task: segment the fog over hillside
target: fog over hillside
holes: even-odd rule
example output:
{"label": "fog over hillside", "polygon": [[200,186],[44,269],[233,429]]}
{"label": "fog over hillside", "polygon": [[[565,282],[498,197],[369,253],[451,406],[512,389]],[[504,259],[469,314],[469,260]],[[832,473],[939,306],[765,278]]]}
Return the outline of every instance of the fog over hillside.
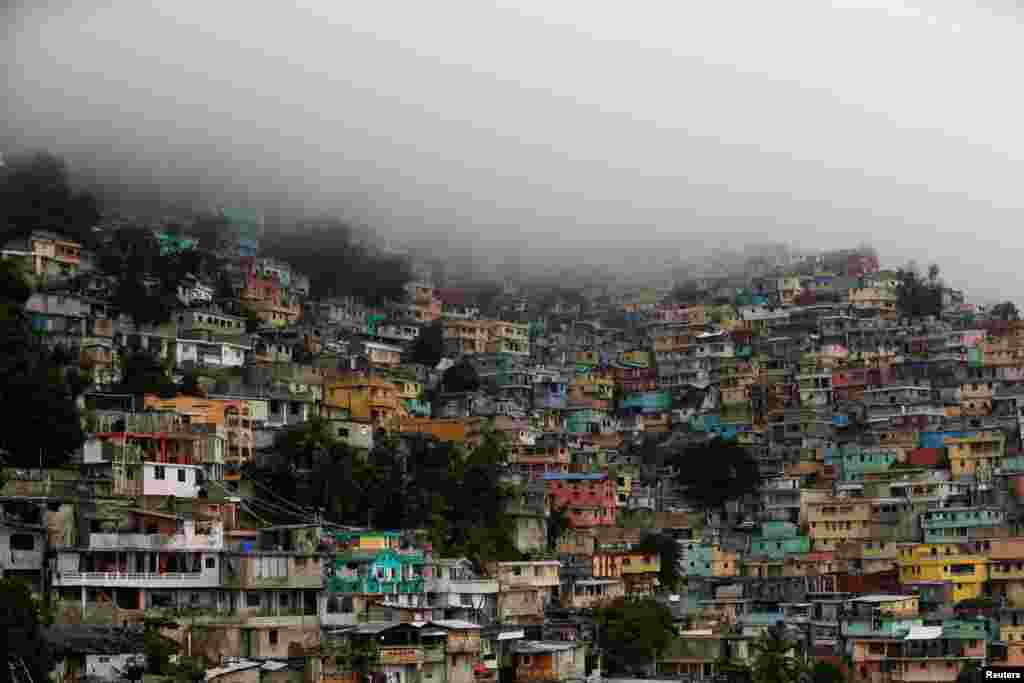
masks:
{"label": "fog over hillside", "polygon": [[436,251],[468,241],[481,264],[503,263],[514,253],[527,269],[600,262],[634,273],[675,260],[699,260],[707,249],[772,240],[816,249],[873,242],[887,264],[939,261],[949,282],[981,296],[1017,297],[1016,253],[1024,241],[1017,227],[1024,213],[1017,180],[1024,147],[1021,94],[1011,86],[1024,47],[1024,28],[1012,3],[923,2],[893,3],[656,3],[640,8],[620,3],[456,2],[443,11],[427,3],[268,3],[116,0],[104,3],[8,2],[0,20],[0,70],[6,108],[0,134],[1,149],[45,148],[70,160],[80,174],[149,197],[205,207],[228,203],[289,215],[333,215]]}

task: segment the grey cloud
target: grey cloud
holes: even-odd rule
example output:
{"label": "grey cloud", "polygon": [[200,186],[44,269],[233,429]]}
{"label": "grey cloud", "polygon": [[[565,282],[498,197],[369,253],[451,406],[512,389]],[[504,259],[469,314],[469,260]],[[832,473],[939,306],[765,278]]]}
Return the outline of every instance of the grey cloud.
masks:
{"label": "grey cloud", "polygon": [[1024,143],[1019,131],[1021,100],[1009,79],[1021,55],[1021,28],[1012,4],[904,3],[904,10],[830,7],[822,3],[645,3],[640,8],[610,3],[339,3],[308,0],[293,8],[278,3],[122,2],[53,4],[13,10],[0,53],[10,115],[0,133],[8,145],[41,146],[134,179],[213,201],[285,203],[318,211],[340,211],[390,234],[454,236],[521,251],[525,259],[608,259],[628,253],[640,258],[697,250],[699,244],[775,238],[815,248],[874,241],[890,263],[939,261],[952,282],[988,296],[1016,297],[1014,250],[1024,245],[1017,228],[1023,208],[1016,184]]}

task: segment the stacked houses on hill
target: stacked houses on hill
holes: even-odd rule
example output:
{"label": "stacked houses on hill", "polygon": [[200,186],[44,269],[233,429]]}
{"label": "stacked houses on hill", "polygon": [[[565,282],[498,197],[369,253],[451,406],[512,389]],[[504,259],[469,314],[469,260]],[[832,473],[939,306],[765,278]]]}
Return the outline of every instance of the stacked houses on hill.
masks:
{"label": "stacked houses on hill", "polygon": [[[315,298],[304,275],[248,249],[234,257],[230,297],[194,275],[179,285],[181,306],[164,325],[141,329],[113,306],[107,273],[83,271],[81,246],[41,233],[4,249],[3,256],[24,261],[39,285],[27,307],[35,330],[73,350],[97,384],[86,394],[82,420],[89,437],[73,464],[53,470],[11,470],[0,501],[0,572],[52,597],[64,628],[123,625],[166,614],[180,624],[167,634],[221,675],[269,675],[263,661],[284,661],[307,680],[353,681],[357,669],[392,682],[553,681],[583,678],[600,665],[591,611],[618,599],[656,598],[672,610],[678,629],[669,647],[651,661],[656,675],[711,679],[723,661],[749,662],[751,640],[778,622],[788,625],[806,657],[840,664],[856,682],[954,681],[968,662],[1024,664],[1024,540],[1017,509],[1024,487],[1024,322],[993,320],[945,289],[941,316],[905,319],[898,306],[899,279],[867,252],[833,253],[737,284],[702,276],[687,304],[658,291],[595,293],[586,304],[506,296],[479,303],[470,292],[413,281],[406,300],[378,308],[352,297]],[[246,478],[247,466],[266,456],[281,431],[299,428],[315,416],[325,418],[335,436],[363,454],[381,439],[426,439],[475,446],[486,428],[508,435],[507,479],[519,483],[514,539],[527,561],[474,563],[436,555],[417,530],[346,529]],[[764,479],[758,490],[712,514],[694,510],[673,482],[683,448],[715,438],[736,442],[754,454]],[[160,357],[176,381],[195,371],[203,378],[203,396],[116,396],[125,354],[140,347]],[[652,530],[678,543],[680,585],[661,586],[661,556],[639,543]],[[443,359],[434,367],[411,363],[412,350],[428,325],[439,325]],[[442,372],[460,360],[472,364],[481,382],[476,391],[445,392]],[[549,544],[548,519],[563,510],[568,526]],[[163,238],[168,253],[196,247],[190,240]],[[97,677],[116,677],[116,668],[95,666]],[[76,680],[77,665],[63,668],[65,680]]]}

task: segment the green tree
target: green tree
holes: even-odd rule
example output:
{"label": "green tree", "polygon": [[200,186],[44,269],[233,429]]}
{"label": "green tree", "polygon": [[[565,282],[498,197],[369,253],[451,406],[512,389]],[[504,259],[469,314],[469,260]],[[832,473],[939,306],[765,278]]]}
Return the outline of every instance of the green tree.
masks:
{"label": "green tree", "polygon": [[1014,303],[1010,301],[1007,301],[993,306],[990,312],[990,316],[995,319],[1007,321],[1016,321],[1020,319],[1019,312]]}
{"label": "green tree", "polygon": [[30,329],[28,318],[23,308],[32,292],[18,265],[3,259],[0,263],[0,404],[8,421],[8,428],[0,431],[0,451],[6,451],[8,464],[15,467],[52,467],[64,462],[85,442],[76,401],[77,395],[84,387],[81,377],[67,365],[71,359],[52,353]]}
{"label": "green tree", "polygon": [[659,583],[662,590],[674,590],[680,583],[682,578],[679,572],[680,551],[678,543],[668,535],[656,533],[645,534],[637,548],[640,552],[656,554],[660,559]]}
{"label": "green tree", "polygon": [[594,611],[594,620],[599,629],[599,642],[605,655],[605,665],[609,672],[615,674],[631,674],[641,671],[651,671],[658,655],[666,649],[674,636],[675,629],[671,612],[664,606],[653,600],[637,601],[620,599],[611,604]]}
{"label": "green tree", "polygon": [[146,658],[148,673],[159,675],[168,675],[174,671],[170,661],[171,656],[177,654],[180,648],[177,642],[161,634],[163,629],[179,629],[179,624],[173,620],[161,617],[152,617],[144,619],[144,653]]}
{"label": "green tree", "polygon": [[571,525],[567,506],[552,505],[551,509],[546,521],[547,533],[547,549],[552,552],[556,551],[559,541]]}
{"label": "green tree", "polygon": [[824,661],[818,661],[810,668],[809,675],[809,683],[846,683],[846,678],[842,670],[838,667],[830,662]]}
{"label": "green tree", "polygon": [[[19,657],[35,681],[46,681],[55,662],[52,649],[43,636],[42,628],[45,618],[42,605],[33,596],[30,588],[24,581],[9,578],[0,580],[0,627],[4,632],[7,657]],[[10,674],[5,663],[0,674],[0,680],[10,680]]]}
{"label": "green tree", "polygon": [[271,226],[261,238],[261,253],[280,259],[292,265],[296,270],[309,276],[312,297],[354,295],[374,306],[405,299],[405,287],[411,277],[410,265],[405,258],[388,255],[372,250],[357,239],[352,226],[334,217],[325,218],[288,225]]}
{"label": "green tree", "polygon": [[798,683],[804,670],[794,653],[797,644],[785,637],[784,629],[778,625],[770,628],[757,640],[750,645],[754,656],[752,668],[752,678],[754,683]]}
{"label": "green tree", "polygon": [[412,361],[432,368],[437,366],[444,355],[443,325],[439,320],[422,328],[412,348]]}
{"label": "green tree", "polygon": [[331,452],[338,444],[337,436],[329,420],[318,416],[313,416],[307,421],[280,433],[275,440],[275,449],[284,458],[285,462],[306,469],[311,469],[315,463]]}
{"label": "green tree", "polygon": [[677,481],[689,499],[704,510],[719,510],[727,503],[754,492],[763,482],[757,462],[747,450],[735,442],[716,438],[705,443],[689,446],[675,456],[674,463],[678,469]]}
{"label": "green tree", "polygon": [[696,282],[690,281],[679,283],[673,290],[670,295],[670,300],[680,304],[695,305],[701,302],[703,294]]}
{"label": "green tree", "polygon": [[4,165],[0,167],[0,245],[12,239],[24,238],[34,231],[41,230],[58,232],[88,247],[94,246],[93,228],[99,221],[101,216],[97,199],[90,193],[78,192],[72,188],[66,166],[62,160],[48,153],[37,152],[4,157]]}
{"label": "green tree", "polygon": [[202,375],[196,370],[191,370],[186,372],[180,385],[179,392],[181,395],[193,397],[205,398],[208,395],[202,383]]}
{"label": "green tree", "polygon": [[178,387],[169,376],[166,369],[155,355],[147,351],[139,349],[129,352],[122,365],[122,380],[118,388],[120,392],[137,396],[142,396],[146,394],[154,394],[161,398],[174,398],[178,393]]}
{"label": "green tree", "polygon": [[118,282],[112,302],[113,306],[120,312],[130,317],[137,326],[145,327],[163,324],[170,320],[173,312],[180,302],[173,295],[160,291],[159,288],[153,289],[138,277],[128,275]]}
{"label": "green tree", "polygon": [[239,311],[241,317],[244,318],[245,322],[246,334],[252,334],[257,333],[263,325],[263,321],[255,310],[248,306],[242,305]]}
{"label": "green tree", "polygon": [[464,392],[473,392],[479,390],[481,385],[479,376],[474,367],[467,359],[463,358],[457,363],[446,370],[442,376],[441,383],[443,391],[455,393]]}
{"label": "green tree", "polygon": [[929,316],[940,316],[942,309],[941,282],[938,281],[938,267],[934,265],[929,268],[929,280],[922,279],[914,266],[911,264],[897,272],[897,279],[899,283],[897,290],[897,306],[903,316],[911,318],[921,318]]}
{"label": "green tree", "polygon": [[484,315],[490,315],[496,311],[496,305],[502,294],[503,288],[500,284],[492,282],[478,284],[474,289],[473,294],[473,300],[476,305]]}
{"label": "green tree", "polygon": [[963,664],[957,678],[957,683],[979,683],[983,680],[982,669],[979,663],[973,660],[966,660]]}

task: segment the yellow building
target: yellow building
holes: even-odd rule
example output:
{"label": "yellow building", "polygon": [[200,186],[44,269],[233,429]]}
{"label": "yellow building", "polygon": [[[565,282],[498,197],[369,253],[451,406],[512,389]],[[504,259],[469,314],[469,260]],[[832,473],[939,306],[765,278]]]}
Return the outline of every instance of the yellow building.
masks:
{"label": "yellow building", "polygon": [[953,583],[953,598],[955,602],[978,597],[982,594],[984,584],[989,578],[989,558],[971,553],[968,547],[953,543],[943,544],[901,544],[897,563],[900,574],[900,582],[905,585],[920,582],[935,582],[948,581]]}
{"label": "yellow building", "polygon": [[370,364],[384,368],[394,368],[401,364],[402,356],[402,351],[401,347],[375,342],[364,342],[364,348],[366,356]]}
{"label": "yellow building", "polygon": [[650,367],[651,361],[651,353],[646,350],[631,350],[622,352],[620,360],[625,363],[642,367]]}
{"label": "yellow building", "polygon": [[878,309],[880,317],[886,319],[898,318],[897,301],[897,295],[892,289],[880,287],[864,287],[849,290],[849,302],[852,307],[862,309]]}
{"label": "yellow building", "polygon": [[653,594],[658,584],[657,574],[661,571],[660,558],[658,554],[628,551],[618,552],[597,552],[592,555],[592,573],[595,578],[623,579],[626,594],[633,597],[638,597]]}
{"label": "yellow building", "polygon": [[976,474],[979,468],[989,470],[1002,464],[1006,452],[1005,447],[1005,436],[1002,432],[982,431],[968,437],[957,438],[947,437],[944,441],[950,463],[951,474],[954,479],[958,479],[963,475],[971,476]]}
{"label": "yellow building", "polygon": [[570,399],[608,401],[614,397],[614,382],[613,378],[590,374],[583,374],[575,377],[568,388]]}
{"label": "yellow building", "polygon": [[820,550],[836,550],[840,545],[853,540],[874,538],[877,525],[873,523],[874,518],[871,501],[862,499],[838,498],[831,498],[822,500],[801,500],[809,528],[809,534],[814,542],[814,548]]}
{"label": "yellow building", "polygon": [[396,386],[399,398],[406,400],[412,400],[417,399],[422,395],[424,388],[422,383],[416,380],[399,377],[394,377],[389,381]]}
{"label": "yellow building", "polygon": [[990,414],[992,409],[992,403],[995,393],[995,386],[993,382],[977,381],[963,383],[960,387],[960,405],[962,414],[968,416],[982,416]]}
{"label": "yellow building", "polygon": [[418,322],[426,324],[436,321],[442,317],[442,302],[434,287],[428,283],[414,282],[406,286],[407,293],[411,302],[408,307],[408,314]]}
{"label": "yellow building", "polygon": [[788,276],[778,279],[777,284],[781,302],[785,305],[794,305],[796,300],[803,291],[801,285],[799,276]]}
{"label": "yellow building", "polygon": [[357,373],[343,376],[339,379],[326,381],[324,391],[324,402],[329,409],[346,410],[352,419],[372,422],[379,426],[394,426],[400,418],[407,416],[398,393],[398,388],[392,383],[376,376]]}
{"label": "yellow building", "polygon": [[49,276],[74,276],[80,272],[82,245],[57,233],[42,231],[34,231],[27,239],[8,243],[3,250],[3,258],[14,258],[22,262],[36,277],[43,278]]}
{"label": "yellow building", "polygon": [[518,323],[503,321],[484,321],[487,332],[486,352],[491,353],[502,353],[520,355],[529,355],[530,351],[529,334],[529,325],[524,323]]}

